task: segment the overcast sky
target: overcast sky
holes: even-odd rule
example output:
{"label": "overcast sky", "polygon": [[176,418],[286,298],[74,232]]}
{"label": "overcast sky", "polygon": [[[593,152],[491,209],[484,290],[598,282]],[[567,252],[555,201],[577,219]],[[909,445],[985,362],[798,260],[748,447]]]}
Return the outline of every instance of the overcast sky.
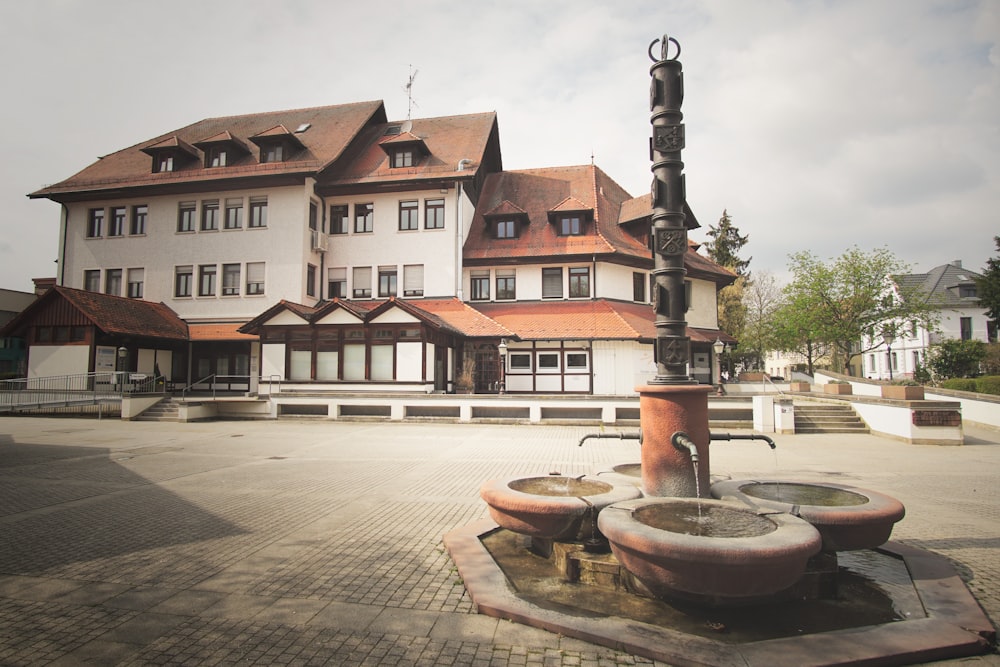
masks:
{"label": "overcast sky", "polygon": [[982,270],[1000,232],[1000,6],[997,0],[718,1],[498,0],[301,0],[173,0],[169,3],[108,0],[0,2],[0,128],[5,158],[0,166],[0,287],[29,291],[34,277],[55,276],[59,206],[47,200],[28,200],[25,194],[68,177],[102,156],[203,118],[381,99],[391,121],[407,117],[406,78],[414,68],[414,118],[497,111],[504,166],[508,169],[584,164],[592,160],[635,196],[649,191],[648,43],[666,33],[680,41],[685,75],[686,172],[688,201],[702,225],[690,238],[701,243],[726,208],[740,231],[751,238],[742,255],[753,259],[749,268],[784,275],[790,253],[807,249],[823,259],[837,257],[852,245],[888,247],[916,273],[960,258],[972,270]]}

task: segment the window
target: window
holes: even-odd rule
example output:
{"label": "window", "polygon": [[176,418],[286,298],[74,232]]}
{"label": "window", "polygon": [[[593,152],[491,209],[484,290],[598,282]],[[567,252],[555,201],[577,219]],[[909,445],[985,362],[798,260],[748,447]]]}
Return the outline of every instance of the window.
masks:
{"label": "window", "polygon": [[561,216],[559,219],[559,234],[563,236],[576,235],[582,235],[582,227],[581,218],[576,215],[572,216]]}
{"label": "window", "polygon": [[571,267],[569,270],[569,297],[574,298],[585,298],[590,296],[590,271],[589,267]]}
{"label": "window", "polygon": [[500,220],[495,223],[496,226],[495,231],[495,238],[500,239],[505,239],[516,238],[516,228],[514,220]]}
{"label": "window", "polygon": [[127,296],[130,298],[139,299],[143,298],[144,269],[140,268],[130,268],[127,272]]}
{"label": "window", "polygon": [[349,214],[348,205],[334,205],[330,207],[330,234],[348,234]]}
{"label": "window", "polygon": [[399,230],[417,230],[419,225],[419,206],[417,201],[401,201],[399,204]]}
{"label": "window", "polygon": [[353,289],[352,294],[354,298],[370,298],[372,294],[371,288],[372,276],[372,271],[371,267],[355,267],[353,270]]}
{"label": "window", "polygon": [[563,294],[562,268],[542,268],[542,298],[562,298]]}
{"label": "window", "polygon": [[215,167],[223,167],[227,165],[228,161],[228,151],[226,147],[221,145],[214,145],[209,148],[206,154],[206,167],[210,168]]}
{"label": "window", "polygon": [[971,317],[960,317],[960,336],[961,340],[971,340],[973,335],[973,326]]}
{"label": "window", "polygon": [[416,297],[423,296],[424,292],[423,284],[424,280],[424,266],[422,265],[404,265],[403,270],[403,291],[404,297]]}
{"label": "window", "polygon": [[890,358],[891,370],[898,371],[897,352],[891,352]]}
{"label": "window", "polygon": [[512,300],[516,299],[515,281],[515,271],[512,269],[498,270],[496,272],[496,300]]}
{"label": "window", "polygon": [[976,285],[974,284],[960,284],[959,287],[959,298],[974,298],[977,296]]}
{"label": "window", "polygon": [[431,199],[425,200],[425,229],[443,229],[445,225],[445,204],[444,199]]}
{"label": "window", "polygon": [[265,262],[248,262],[246,265],[246,295],[260,295],[264,294],[265,280]]}
{"label": "window", "polygon": [[111,216],[108,233],[108,237],[119,237],[124,235],[126,221],[127,211],[126,207],[113,207],[111,210]]}
{"label": "window", "polygon": [[287,152],[283,143],[278,143],[261,147],[260,162],[264,163],[281,162],[285,160]]}
{"label": "window", "polygon": [[100,269],[96,270],[84,270],[84,290],[94,292],[100,292]]}
{"label": "window", "polygon": [[242,198],[231,198],[226,200],[226,204],[224,224],[224,229],[240,229],[243,225],[243,202]]}
{"label": "window", "polygon": [[393,153],[391,166],[394,168],[407,167],[412,167],[414,164],[414,153],[412,149],[406,149],[402,150],[397,150]]}
{"label": "window", "polygon": [[380,266],[378,269],[378,275],[379,281],[378,296],[383,297],[395,296],[397,292],[397,266]]}
{"label": "window", "polygon": [[217,267],[213,263],[212,265],[199,265],[199,278],[198,296],[216,296],[216,283]]}
{"label": "window", "polygon": [[327,297],[331,299],[334,298],[347,298],[347,272],[346,267],[328,268],[328,284]]}
{"label": "window", "polygon": [[490,296],[489,290],[490,284],[490,280],[489,271],[473,271],[471,274],[471,299],[475,301],[485,300],[489,300]]}
{"label": "window", "polygon": [[248,226],[250,228],[263,228],[267,226],[267,209],[268,205],[266,197],[250,197],[249,204],[250,216]]}
{"label": "window", "polygon": [[565,366],[567,371],[573,371],[577,372],[586,371],[588,368],[588,355],[584,352],[567,352],[566,355]]}
{"label": "window", "polygon": [[122,269],[108,269],[105,273],[105,293],[108,294],[117,296],[121,296],[122,280]]}
{"label": "window", "polygon": [[88,213],[88,221],[86,234],[87,238],[100,238],[103,234],[103,228],[105,213],[104,209],[90,209]]}
{"label": "window", "polygon": [[192,296],[192,284],[193,270],[191,266],[180,266],[175,268],[175,280],[174,297],[188,297]]}
{"label": "window", "polygon": [[307,265],[306,286],[306,292],[307,296],[314,297],[316,296],[316,288],[317,266],[310,264]]}
{"label": "window", "polygon": [[315,202],[310,201],[308,222],[310,230],[317,231],[318,229],[318,208]]}
{"label": "window", "polygon": [[537,355],[537,368],[539,373],[558,373],[560,369],[560,354],[557,352],[539,352]]}
{"label": "window", "polygon": [[638,272],[633,272],[632,276],[633,282],[633,301],[642,303],[646,303],[646,279],[645,274]]}
{"label": "window", "polygon": [[183,202],[179,204],[177,232],[191,232],[195,231],[195,220],[196,204],[193,202]]}
{"label": "window", "polygon": [[207,200],[202,203],[202,208],[201,231],[215,231],[219,229],[219,200]]}
{"label": "window", "polygon": [[160,155],[154,160],[155,172],[170,172],[174,171],[174,156],[171,154],[165,153]]}
{"label": "window", "polygon": [[515,353],[511,352],[509,356],[509,364],[512,371],[530,371],[532,367],[531,361],[532,357],[530,353]]}
{"label": "window", "polygon": [[236,296],[240,294],[241,272],[241,265],[238,263],[231,263],[227,264],[223,264],[223,273],[222,296]]}
{"label": "window", "polygon": [[371,345],[371,367],[370,380],[394,380],[394,375],[393,368],[395,345]]}
{"label": "window", "polygon": [[355,212],[354,233],[369,233],[373,231],[373,204],[369,203],[363,204],[355,204]]}
{"label": "window", "polygon": [[130,231],[130,235],[144,235],[146,232],[146,224],[148,213],[148,207],[145,205],[138,205],[132,207],[132,215]]}

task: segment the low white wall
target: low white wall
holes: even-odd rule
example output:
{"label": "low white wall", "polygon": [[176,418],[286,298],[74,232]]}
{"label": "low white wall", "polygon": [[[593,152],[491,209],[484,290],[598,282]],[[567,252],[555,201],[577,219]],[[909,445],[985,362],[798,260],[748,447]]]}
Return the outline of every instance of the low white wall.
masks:
{"label": "low white wall", "polygon": [[920,402],[916,401],[893,405],[889,403],[856,401],[852,403],[855,410],[868,425],[870,430],[880,435],[902,440],[914,444],[963,445],[964,437],[962,426],[919,426],[914,424],[913,413],[917,411],[933,412],[937,411],[948,412],[961,411],[958,403]]}

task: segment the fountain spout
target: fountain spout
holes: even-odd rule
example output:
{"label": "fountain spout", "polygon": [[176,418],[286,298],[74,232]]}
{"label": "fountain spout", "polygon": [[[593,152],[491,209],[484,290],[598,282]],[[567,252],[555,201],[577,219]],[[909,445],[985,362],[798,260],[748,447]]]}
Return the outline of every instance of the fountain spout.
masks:
{"label": "fountain spout", "polygon": [[691,459],[693,463],[698,463],[699,459],[698,451],[696,445],[687,434],[681,431],[676,431],[671,437],[671,443],[679,450],[689,452]]}
{"label": "fountain spout", "polygon": [[762,434],[742,434],[732,435],[728,433],[710,433],[710,440],[762,440],[766,442],[772,450],[776,449],[776,444],[770,437]]}
{"label": "fountain spout", "polygon": [[587,434],[582,437],[578,443],[578,446],[582,446],[585,441],[590,438],[605,439],[609,438],[628,439],[635,439],[639,440],[641,446],[642,441],[641,432],[636,434],[622,433],[597,433]]}

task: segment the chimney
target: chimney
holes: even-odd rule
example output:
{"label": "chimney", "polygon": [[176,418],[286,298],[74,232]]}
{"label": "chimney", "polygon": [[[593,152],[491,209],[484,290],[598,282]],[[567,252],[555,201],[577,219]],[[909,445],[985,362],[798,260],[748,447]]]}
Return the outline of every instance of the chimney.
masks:
{"label": "chimney", "polygon": [[963,260],[960,259],[956,260],[952,260],[951,265],[957,268],[962,268],[962,261]]}

